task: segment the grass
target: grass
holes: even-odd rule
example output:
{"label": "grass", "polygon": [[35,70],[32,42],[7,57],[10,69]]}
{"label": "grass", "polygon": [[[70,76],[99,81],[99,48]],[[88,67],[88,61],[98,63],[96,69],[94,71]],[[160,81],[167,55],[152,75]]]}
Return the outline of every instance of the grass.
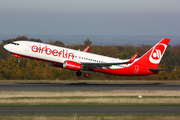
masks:
{"label": "grass", "polygon": [[7,120],[179,120],[180,118],[180,114],[139,114],[131,115],[133,114],[128,114],[108,115],[101,114],[97,115],[81,115],[74,113],[76,114],[68,115],[2,115],[1,114],[0,119]]}
{"label": "grass", "polygon": [[[180,106],[180,91],[173,91],[145,90],[147,91],[139,90],[123,90],[121,91],[0,91],[0,107],[7,106],[7,107],[14,106],[16,107],[21,106],[168,106]],[[67,115],[41,115],[33,114],[31,115],[0,115],[0,119],[7,120],[49,120],[91,120],[95,119],[96,120],[130,120],[128,119],[135,120],[173,120],[180,120],[180,114],[109,114],[111,115],[105,114],[98,114],[94,115],[90,114],[86,115],[85,114],[81,115],[77,114]],[[142,95],[142,98],[138,98],[138,95]]]}
{"label": "grass", "polygon": [[180,96],[180,92],[178,91],[174,91],[168,90],[170,91],[162,90],[117,90],[113,91],[0,91],[0,98],[9,98],[32,97],[43,97],[47,98],[52,97],[108,97],[106,96],[113,97],[119,97],[126,96],[128,97],[142,95],[142,96],[146,96],[163,97],[161,96],[168,97],[178,97]]}
{"label": "grass", "polygon": [[180,83],[180,80],[57,80],[59,81],[55,80],[0,80],[0,83],[104,83],[102,84],[109,83],[117,83],[115,84],[122,83]]}
{"label": "grass", "polygon": [[[180,92],[178,91],[157,91],[149,90],[151,91],[133,90],[124,90],[120,91],[60,91],[62,92],[56,91],[52,92],[48,91],[0,91],[0,106],[52,106],[180,106]],[[139,98],[138,95],[142,95],[142,98]]]}

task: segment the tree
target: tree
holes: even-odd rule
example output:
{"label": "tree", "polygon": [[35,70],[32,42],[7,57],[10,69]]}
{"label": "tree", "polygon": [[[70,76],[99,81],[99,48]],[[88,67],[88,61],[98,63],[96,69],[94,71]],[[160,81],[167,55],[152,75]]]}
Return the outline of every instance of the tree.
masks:
{"label": "tree", "polygon": [[170,76],[169,74],[169,79],[174,80],[179,80],[180,78],[180,67],[178,66],[176,66],[175,69],[175,71],[171,71]]}
{"label": "tree", "polygon": [[58,46],[65,47],[64,43],[60,41],[56,41],[55,40],[54,45]]}
{"label": "tree", "polygon": [[39,39],[37,39],[32,38],[28,41],[40,42],[41,43],[43,42]]}
{"label": "tree", "polygon": [[106,52],[102,49],[105,47],[98,45],[93,45],[92,47],[91,45],[89,52],[97,54],[106,56]]}
{"label": "tree", "polygon": [[52,45],[60,46],[61,47],[65,47],[64,43],[60,41],[57,40],[55,41],[51,39],[49,39],[48,43]]}
{"label": "tree", "polygon": [[84,45],[86,46],[90,46],[92,43],[93,42],[89,40],[91,39],[88,39],[84,41]]}
{"label": "tree", "polygon": [[[21,36],[14,39],[3,40],[1,44],[0,45],[0,79],[35,79],[33,80],[42,79],[65,79],[82,80],[86,79],[82,76],[79,76],[81,77],[75,75],[75,71],[59,68],[50,66],[50,63],[45,62],[36,60],[32,60],[27,58],[21,58],[21,62],[17,64],[17,58],[13,57],[12,57],[11,53],[8,52],[3,48],[4,44],[19,40],[26,40],[40,42],[42,41],[39,39],[32,39],[34,38],[29,39],[25,36]],[[180,45],[175,45],[177,46],[168,46],[167,50],[166,51],[158,68],[167,69],[176,69],[176,71],[172,71],[170,72],[166,71],[162,71],[155,75],[151,75],[146,77],[137,77],[117,76],[104,74],[102,73],[88,71],[91,75],[90,79],[97,79],[102,80],[107,79],[111,80],[112,79],[122,79],[126,80],[130,79],[134,79],[159,80],[169,79],[174,80],[180,80]],[[143,45],[138,47],[130,46],[121,46],[115,45],[117,46],[111,46],[93,45],[91,41],[88,39],[84,41],[84,44],[76,45],[78,44],[68,45],[66,47],[78,50],[79,49],[84,50],[87,46],[91,45],[91,46],[88,52],[107,56],[118,57],[121,59],[127,59],[131,58],[137,51],[139,54],[139,56],[141,56],[148,51],[151,47],[152,46]],[[49,42],[50,44],[60,46],[66,46],[60,41],[54,41],[50,39]]]}
{"label": "tree", "polygon": [[18,41],[22,40],[23,41],[24,40],[28,40],[27,36],[20,36],[16,38],[15,37],[14,41]]}
{"label": "tree", "polygon": [[6,44],[11,43],[15,40],[11,39],[7,39],[9,40],[3,40],[3,42],[1,43]]}

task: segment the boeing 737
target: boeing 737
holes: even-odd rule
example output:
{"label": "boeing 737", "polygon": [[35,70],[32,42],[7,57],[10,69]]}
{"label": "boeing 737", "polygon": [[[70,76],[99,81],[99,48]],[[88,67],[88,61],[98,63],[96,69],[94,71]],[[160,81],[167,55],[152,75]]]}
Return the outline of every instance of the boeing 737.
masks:
{"label": "boeing 737", "polygon": [[137,58],[138,54],[137,52],[131,59],[127,59],[121,60],[123,59],[109,57],[95,54],[91,53],[88,53],[89,46],[83,51],[75,50],[63,47],[60,47],[43,43],[34,42],[28,41],[17,41],[4,45],[4,48],[8,51],[14,56],[18,58],[18,62],[20,58],[21,57],[25,57],[44,61],[51,62],[53,66],[77,71],[76,74],[77,76],[81,76],[82,74],[81,70],[85,70],[84,77],[88,77],[91,75],[86,71],[91,71],[100,72],[108,74],[123,76],[145,76],[149,75],[156,74],[160,71],[162,71],[165,69],[159,69],[157,68],[162,58],[165,51],[170,40],[171,39],[165,38],[164,38],[154,46],[140,58]]}

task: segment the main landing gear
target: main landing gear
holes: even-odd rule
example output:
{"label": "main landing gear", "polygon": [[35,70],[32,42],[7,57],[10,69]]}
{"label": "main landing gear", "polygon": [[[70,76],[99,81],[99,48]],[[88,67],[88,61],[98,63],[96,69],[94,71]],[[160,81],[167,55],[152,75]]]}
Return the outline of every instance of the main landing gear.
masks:
{"label": "main landing gear", "polygon": [[81,76],[82,74],[82,72],[81,71],[77,71],[76,74],[77,76]]}
{"label": "main landing gear", "polygon": [[90,74],[85,72],[84,75],[84,77],[88,78],[90,75]]}
{"label": "main landing gear", "polygon": [[[91,74],[87,73],[87,70],[84,74],[84,77],[88,78],[90,75]],[[81,71],[77,71],[76,74],[77,76],[81,76],[82,74],[82,72]]]}

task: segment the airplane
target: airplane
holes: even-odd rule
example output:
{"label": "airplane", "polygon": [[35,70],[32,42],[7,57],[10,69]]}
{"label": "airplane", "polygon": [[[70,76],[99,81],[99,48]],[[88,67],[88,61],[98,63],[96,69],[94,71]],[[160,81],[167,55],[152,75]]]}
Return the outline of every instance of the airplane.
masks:
{"label": "airplane", "polygon": [[52,66],[68,69],[76,71],[76,76],[81,76],[82,74],[81,70],[85,70],[84,77],[88,77],[91,75],[86,71],[92,71],[121,76],[145,76],[149,75],[156,74],[160,71],[170,71],[166,69],[159,69],[157,68],[162,58],[170,40],[171,39],[165,38],[162,39],[162,40],[155,45],[141,57],[137,59],[138,53],[136,53],[131,59],[127,59],[121,60],[123,59],[109,57],[95,54],[91,53],[88,52],[90,46],[87,47],[84,51],[69,49],[70,48],[61,47],[43,43],[28,41],[15,41],[11,43],[4,45],[4,48],[11,53],[12,53],[13,56],[18,58],[18,62],[20,62],[20,57],[24,57],[34,59],[40,60],[53,63],[52,64]]}

